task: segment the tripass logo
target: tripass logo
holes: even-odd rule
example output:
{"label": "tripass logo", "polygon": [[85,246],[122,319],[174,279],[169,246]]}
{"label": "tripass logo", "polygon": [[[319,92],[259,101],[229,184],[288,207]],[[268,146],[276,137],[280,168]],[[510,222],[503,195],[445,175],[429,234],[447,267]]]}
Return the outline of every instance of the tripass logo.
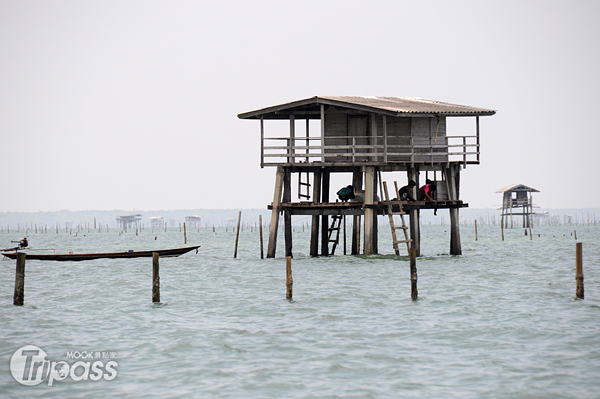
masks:
{"label": "tripass logo", "polygon": [[51,361],[47,359],[47,353],[39,347],[32,345],[27,345],[17,350],[10,359],[10,370],[16,381],[23,385],[30,386],[37,385],[47,379],[49,387],[56,381],[61,381],[69,377],[75,381],[89,380],[96,381],[101,379],[112,380],[117,377],[117,369],[118,363],[114,360],[106,360],[116,358],[116,352],[79,351],[67,352],[67,359],[91,359],[89,360],[80,360],[70,364],[65,361]]}

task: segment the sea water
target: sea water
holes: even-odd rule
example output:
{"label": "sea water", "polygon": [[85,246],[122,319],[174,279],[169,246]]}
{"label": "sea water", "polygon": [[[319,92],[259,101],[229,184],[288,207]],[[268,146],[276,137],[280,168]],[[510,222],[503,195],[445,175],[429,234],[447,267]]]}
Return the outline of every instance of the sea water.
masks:
{"label": "sea water", "polygon": [[[59,398],[155,397],[244,398],[395,398],[399,397],[458,398],[589,398],[600,397],[600,226],[534,226],[532,238],[522,229],[505,229],[503,242],[499,226],[480,226],[476,241],[473,226],[461,226],[462,256],[449,256],[450,227],[437,225],[422,225],[421,257],[417,259],[419,300],[411,301],[408,259],[403,245],[399,257],[393,254],[389,226],[379,225],[379,256],[344,256],[341,242],[334,257],[309,258],[309,228],[294,227],[293,300],[287,300],[282,236],[276,259],[260,259],[259,233],[247,227],[240,233],[238,254],[234,260],[235,231],[188,228],[186,245],[181,230],[127,230],[27,233],[32,248],[80,252],[102,252],[170,248],[201,244],[199,251],[160,260],[161,304],[152,304],[152,262],[150,258],[72,262],[26,261],[25,306],[13,306],[15,260],[0,260],[0,397]],[[12,376],[11,363],[27,345],[42,350],[50,364],[61,362],[67,368],[52,381],[40,371],[34,386],[23,385],[23,376]],[[583,242],[585,300],[575,299],[575,242]],[[0,247],[7,248],[19,235],[2,233]],[[94,374],[89,365],[100,363]]]}

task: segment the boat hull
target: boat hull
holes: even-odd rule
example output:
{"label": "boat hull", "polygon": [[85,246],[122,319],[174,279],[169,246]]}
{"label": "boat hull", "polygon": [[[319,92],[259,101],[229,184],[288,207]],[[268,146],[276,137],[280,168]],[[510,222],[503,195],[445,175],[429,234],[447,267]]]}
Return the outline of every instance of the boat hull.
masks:
{"label": "boat hull", "polygon": [[[81,261],[99,259],[112,259],[129,258],[152,257],[154,252],[158,253],[160,257],[176,257],[191,251],[196,250],[201,246],[191,246],[191,247],[157,250],[102,253],[74,254],[26,254],[26,260],[33,260],[66,261]],[[6,253],[1,254],[11,259],[16,259],[18,252],[10,252]]]}

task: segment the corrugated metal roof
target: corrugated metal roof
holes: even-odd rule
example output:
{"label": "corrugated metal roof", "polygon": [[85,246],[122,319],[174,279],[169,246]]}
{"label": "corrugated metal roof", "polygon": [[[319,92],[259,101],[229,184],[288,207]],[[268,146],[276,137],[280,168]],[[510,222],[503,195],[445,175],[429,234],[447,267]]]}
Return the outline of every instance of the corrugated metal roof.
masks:
{"label": "corrugated metal roof", "polygon": [[281,118],[283,114],[288,114],[296,111],[308,113],[318,112],[317,106],[323,104],[364,111],[380,113],[394,116],[429,115],[462,116],[478,116],[493,115],[497,112],[494,110],[422,99],[413,97],[385,97],[363,96],[316,96],[311,98],[278,105],[237,115],[242,119],[253,119],[261,117],[268,119],[276,119]]}
{"label": "corrugated metal roof", "polygon": [[513,184],[515,185],[508,186],[504,188],[497,191],[495,192],[498,193],[502,193],[510,191],[520,191],[535,192],[539,192],[539,190],[535,189],[522,184]]}

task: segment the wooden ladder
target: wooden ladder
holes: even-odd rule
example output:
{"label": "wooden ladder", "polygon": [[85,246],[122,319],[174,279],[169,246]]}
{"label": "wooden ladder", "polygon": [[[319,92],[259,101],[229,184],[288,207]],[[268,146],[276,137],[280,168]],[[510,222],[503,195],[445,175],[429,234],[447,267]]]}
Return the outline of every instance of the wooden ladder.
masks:
{"label": "wooden ladder", "polygon": [[[311,185],[309,182],[309,172],[306,172],[306,181],[302,181],[303,172],[299,172],[298,185],[298,199],[306,198],[308,200],[310,199],[310,195],[309,192]],[[303,193],[302,187],[306,187],[306,193]]]}
{"label": "wooden ladder", "polygon": [[[411,248],[410,244],[412,241],[408,236],[408,227],[406,226],[404,217],[405,213],[403,210],[402,205],[398,203],[399,211],[394,211],[393,207],[389,199],[387,184],[384,180],[383,185],[384,189],[385,199],[387,203],[387,211],[389,218],[389,222],[392,234],[393,244],[396,256],[400,256],[398,244],[401,243],[406,243],[407,247],[408,254],[410,255]],[[402,222],[402,226],[396,227],[394,221],[393,215],[399,215]],[[402,229],[404,232],[405,240],[398,240],[396,232],[397,229]],[[395,181],[396,191],[396,198],[400,198],[399,197],[398,189]]]}
{"label": "wooden ladder", "polygon": [[[328,242],[333,244],[332,251],[331,249],[330,255],[334,255],[337,246],[339,242],[340,227],[343,217],[342,215],[332,215],[332,221],[331,225],[328,229]],[[335,239],[331,238],[335,231]]]}

